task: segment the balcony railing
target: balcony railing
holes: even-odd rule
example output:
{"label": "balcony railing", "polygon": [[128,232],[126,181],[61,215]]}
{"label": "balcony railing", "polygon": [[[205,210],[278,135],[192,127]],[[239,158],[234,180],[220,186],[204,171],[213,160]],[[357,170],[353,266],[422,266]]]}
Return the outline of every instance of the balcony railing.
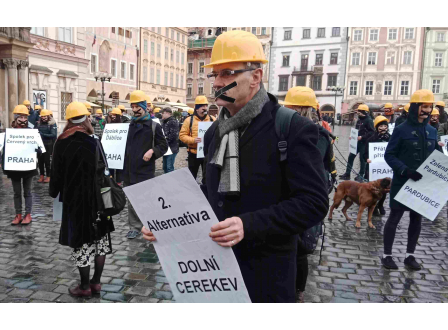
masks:
{"label": "balcony railing", "polygon": [[202,48],[213,47],[216,38],[209,38],[207,39],[189,40],[188,43],[188,48]]}
{"label": "balcony railing", "polygon": [[293,71],[296,72],[309,72],[308,67],[309,66],[294,66],[294,67]]}

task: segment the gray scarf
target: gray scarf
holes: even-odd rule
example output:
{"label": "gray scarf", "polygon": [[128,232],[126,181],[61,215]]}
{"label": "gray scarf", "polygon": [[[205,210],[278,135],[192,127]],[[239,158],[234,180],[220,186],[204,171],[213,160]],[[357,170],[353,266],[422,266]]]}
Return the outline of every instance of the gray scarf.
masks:
{"label": "gray scarf", "polygon": [[227,195],[239,195],[240,191],[239,160],[239,129],[247,127],[252,120],[260,114],[264,106],[269,100],[267,93],[262,84],[260,89],[251,100],[232,117],[226,108],[222,108],[219,115],[217,131],[216,130],[215,137],[217,141],[216,145],[216,149],[210,163],[218,167],[221,171],[220,181],[218,189],[218,192]]}

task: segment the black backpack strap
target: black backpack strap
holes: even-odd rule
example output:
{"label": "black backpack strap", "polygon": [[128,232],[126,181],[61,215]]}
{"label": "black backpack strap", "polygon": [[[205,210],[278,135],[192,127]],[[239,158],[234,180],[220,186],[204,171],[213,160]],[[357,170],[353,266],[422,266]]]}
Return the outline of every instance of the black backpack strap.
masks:
{"label": "black backpack strap", "polygon": [[287,160],[287,140],[289,136],[290,125],[292,118],[297,112],[291,109],[282,106],[277,109],[275,120],[275,128],[276,134],[279,139],[278,146],[280,153],[280,162]]}
{"label": "black backpack strap", "polygon": [[192,115],[190,116],[190,120],[189,133],[192,138],[192,133],[193,119],[194,116]]}

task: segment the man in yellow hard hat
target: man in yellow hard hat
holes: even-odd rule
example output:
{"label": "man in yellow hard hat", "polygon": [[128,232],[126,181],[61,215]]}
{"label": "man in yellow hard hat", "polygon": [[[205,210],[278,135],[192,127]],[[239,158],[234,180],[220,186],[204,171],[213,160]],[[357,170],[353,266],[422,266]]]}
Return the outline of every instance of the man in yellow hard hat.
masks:
{"label": "man in yellow hard hat", "polygon": [[438,109],[436,108],[434,108],[432,112],[431,112],[429,124],[437,130],[439,129],[439,120],[440,114]]}
{"label": "man in yellow hard hat", "polygon": [[392,103],[386,103],[384,106],[384,117],[386,117],[388,119],[389,123],[394,123],[394,112]]}
{"label": "man in yellow hard hat", "polygon": [[155,114],[154,112],[155,108],[152,104],[150,96],[146,95],[145,97],[147,104],[147,111],[150,115],[150,117],[151,119],[156,118]]}
{"label": "man in yellow hard hat", "polygon": [[[38,112],[31,107],[31,102],[28,100],[24,100],[23,103],[23,105],[25,105],[29,112],[28,122],[32,124],[33,128],[34,127],[39,119],[39,115]],[[36,107],[41,107],[37,105],[36,105]]]}
{"label": "man in yellow hard hat", "polygon": [[126,109],[124,105],[118,105],[118,108],[121,110],[122,114],[122,118],[121,116],[122,123],[127,123],[131,121],[131,119],[129,115],[127,114]]}
{"label": "man in yellow hard hat", "polygon": [[[128,136],[126,144],[123,174],[124,174],[124,186],[130,186],[155,177],[155,160],[163,156],[168,151],[168,145],[163,133],[161,125],[152,120],[147,109],[147,97],[143,91],[136,90],[131,93],[129,102],[131,106],[133,114],[132,120],[129,126]],[[143,226],[131,204],[128,202],[128,220],[130,229],[126,237],[130,239],[136,238],[139,234]]]}
{"label": "man in yellow hard hat", "polygon": [[424,89],[416,91],[411,97],[409,112],[409,116],[407,120],[395,128],[385,152],[385,160],[393,171],[393,176],[390,194],[390,205],[391,211],[387,221],[384,227],[384,253],[382,259],[383,266],[387,269],[399,269],[392,257],[392,249],[395,237],[397,227],[405,211],[410,211],[409,218],[408,239],[404,264],[409,270],[420,270],[421,268],[414,255],[421,229],[422,215],[416,211],[407,207],[395,199],[396,195],[408,180],[418,181],[423,177],[417,170],[420,166],[428,157],[436,149],[440,150],[437,140],[437,131],[428,124],[434,103],[434,94],[429,90]]}
{"label": "man in yellow hard hat", "polygon": [[372,119],[370,115],[369,107],[365,104],[360,104],[357,109],[358,117],[355,128],[358,130],[357,154],[350,153],[348,159],[347,167],[346,168],[346,172],[338,178],[345,180],[350,180],[350,175],[353,170],[353,163],[358,153],[359,154],[360,166],[360,170],[356,177],[355,176],[355,181],[361,182],[365,182],[364,176],[366,164],[366,160],[364,158],[364,153],[366,146],[367,139],[375,132],[374,127]]}
{"label": "man in yellow hard hat", "polygon": [[201,138],[198,137],[198,122],[213,122],[214,118],[207,114],[208,106],[208,102],[207,97],[203,95],[198,95],[195,100],[195,109],[193,113],[189,117],[185,119],[179,133],[179,139],[188,146],[188,166],[191,172],[196,180],[200,166],[203,171],[204,158],[197,158],[197,144],[201,142]]}
{"label": "man in yellow hard hat", "polygon": [[[33,177],[38,175],[37,168],[32,170],[25,171],[17,170],[5,170],[5,146],[4,144],[2,155],[2,166],[3,172],[7,177],[11,179],[14,193],[14,206],[16,215],[11,224],[14,225],[20,225],[18,224],[26,225],[30,224],[32,220],[31,216],[33,199],[31,190],[32,188]],[[29,111],[25,105],[17,105],[13,111],[14,119],[13,126],[16,130],[21,129],[29,129],[28,123]],[[22,191],[25,202],[25,218],[22,218]],[[39,147],[36,150],[38,156],[42,153]],[[22,148],[19,143],[15,148]],[[21,134],[19,130],[17,134]]]}
{"label": "man in yellow hard hat", "polygon": [[407,103],[404,107],[402,112],[400,116],[396,119],[395,123],[395,127],[396,127],[406,121],[406,118],[407,120],[410,104],[411,103]]}
{"label": "man in yellow hard hat", "polygon": [[99,109],[95,111],[95,115],[93,117],[91,121],[91,123],[94,129],[94,134],[98,136],[100,140],[101,140],[103,132],[106,122],[104,118],[103,113],[101,109]]}
{"label": "man in yellow hard hat", "polygon": [[446,105],[444,101],[438,101],[435,103],[435,107],[439,112],[440,113],[439,120],[440,123],[444,123],[447,122],[448,118],[448,115],[446,111],[445,112],[445,107]]}
{"label": "man in yellow hard hat", "polygon": [[40,134],[46,150],[46,152],[41,154],[38,158],[40,177],[38,181],[40,183],[50,183],[50,175],[51,167],[50,158],[53,152],[53,145],[57,137],[57,126],[54,120],[50,116],[50,111],[46,109],[42,109],[40,113],[40,119],[37,124],[37,128]]}
{"label": "man in yellow hard hat", "polygon": [[[245,31],[235,30],[220,34],[214,43],[210,63],[204,67],[213,69],[207,76],[214,82],[216,104],[221,107],[219,117],[207,131],[204,140],[206,160],[205,182],[201,187],[220,222],[211,227],[210,238],[222,247],[232,247],[252,302],[295,302],[296,256],[298,234],[322,221],[328,212],[328,199],[322,159],[316,145],[318,140],[318,128],[313,122],[287,109],[281,110],[281,121],[289,120],[290,126],[289,134],[277,137],[275,123],[276,113],[280,107],[275,97],[267,93],[263,85],[263,64],[267,63],[261,43],[255,35]],[[145,239],[155,241],[154,237],[150,231],[143,229]],[[287,162],[280,164],[286,156]]]}

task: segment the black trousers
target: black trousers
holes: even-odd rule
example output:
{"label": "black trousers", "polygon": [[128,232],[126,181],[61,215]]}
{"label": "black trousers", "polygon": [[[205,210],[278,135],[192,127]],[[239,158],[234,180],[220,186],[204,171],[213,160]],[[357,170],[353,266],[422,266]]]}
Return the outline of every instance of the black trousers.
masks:
{"label": "black trousers", "polygon": [[[391,212],[387,221],[384,228],[384,254],[391,255],[392,253],[392,248],[395,237],[396,231],[397,226],[401,219],[405,211],[406,210],[400,209],[391,209]],[[421,230],[421,226],[422,216],[418,213],[414,211],[410,211],[410,223],[408,228],[408,232],[407,253],[414,253],[418,240]]]}
{"label": "black trousers", "polygon": [[297,256],[297,265],[296,286],[296,290],[299,291],[303,292],[305,291],[306,283],[308,275],[308,262],[307,255],[300,255],[302,256]]}
{"label": "black trousers", "polygon": [[195,179],[197,178],[197,176],[199,169],[200,165],[202,168],[202,172],[204,168],[204,158],[200,158],[198,159],[196,154],[189,152],[188,153],[188,167]]}
{"label": "black trousers", "polygon": [[45,145],[46,152],[41,154],[38,158],[38,162],[40,175],[46,176],[49,177],[51,172],[50,173],[51,167],[51,157],[53,150],[53,146],[52,144],[50,145]]}

